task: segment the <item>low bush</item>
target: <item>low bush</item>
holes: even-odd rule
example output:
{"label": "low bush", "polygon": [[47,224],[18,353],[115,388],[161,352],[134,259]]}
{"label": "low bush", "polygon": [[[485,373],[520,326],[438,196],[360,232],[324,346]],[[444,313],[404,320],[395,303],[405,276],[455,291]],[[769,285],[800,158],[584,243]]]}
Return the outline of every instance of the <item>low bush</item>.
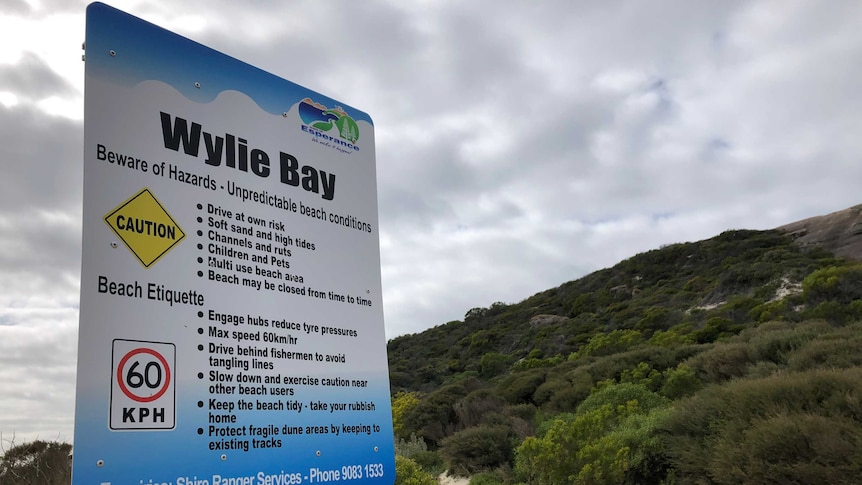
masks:
{"label": "low bush", "polygon": [[396,465],[394,485],[437,485],[437,480],[433,475],[426,471],[414,461],[408,458],[396,454],[395,459],[395,465]]}
{"label": "low bush", "polygon": [[846,484],[857,483],[862,469],[862,456],[857,451],[862,448],[862,368],[844,370],[820,370],[754,379],[736,380],[720,386],[710,386],[690,398],[676,402],[664,427],[667,450],[680,485],[707,483],[722,485],[745,483]]}
{"label": "low bush", "polygon": [[460,475],[468,475],[492,469],[511,462],[513,445],[509,435],[509,430],[499,426],[487,426],[483,425],[466,429],[453,434],[442,441],[440,451],[450,471]]}
{"label": "low bush", "polygon": [[754,361],[749,351],[748,343],[736,342],[734,343],[717,343],[711,348],[687,360],[686,364],[694,370],[699,379],[706,383],[720,383],[735,378],[744,376],[747,369]]}

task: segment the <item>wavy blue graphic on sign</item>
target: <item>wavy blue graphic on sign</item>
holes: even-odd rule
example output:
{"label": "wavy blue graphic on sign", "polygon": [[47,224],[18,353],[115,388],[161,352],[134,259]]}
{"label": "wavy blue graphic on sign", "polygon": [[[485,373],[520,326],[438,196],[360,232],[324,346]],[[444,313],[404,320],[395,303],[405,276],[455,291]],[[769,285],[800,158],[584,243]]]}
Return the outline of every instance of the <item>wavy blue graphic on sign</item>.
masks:
{"label": "wavy blue graphic on sign", "polygon": [[[309,473],[335,470],[342,474],[342,468],[359,466],[364,476],[349,481],[353,483],[389,483],[394,474],[394,448],[391,415],[388,408],[365,412],[338,412],[302,410],[297,416],[285,411],[276,415],[250,419],[263,413],[252,411],[233,411],[242,423],[234,427],[243,430],[241,436],[209,436],[208,413],[208,406],[198,407],[196,399],[178,395],[176,429],[168,431],[110,431],[105,416],[99,413],[105,406],[105,393],[93,388],[77,404],[75,451],[75,483],[139,484],[139,480],[178,485],[177,477],[204,479],[213,484],[212,476],[230,477],[299,473],[303,479],[300,483],[310,483]],[[378,385],[360,393],[351,390],[351,401],[378,401],[382,394],[388,395],[388,389]],[[249,436],[249,423],[265,428],[270,424],[278,424],[278,434]],[[280,448],[254,449],[253,438],[261,441],[269,438],[281,440]],[[364,475],[380,465],[388,481],[383,482]],[[305,430],[315,428],[329,432],[310,435]],[[340,393],[331,391],[329,398],[336,401]],[[386,382],[385,376],[375,376],[377,382]],[[346,428],[353,434],[346,438],[343,434]],[[210,451],[210,443],[219,448]],[[198,426],[204,431],[198,435]],[[375,432],[374,424],[381,427]],[[338,427],[338,436],[333,432]]]}
{"label": "wavy blue graphic on sign", "polygon": [[268,113],[280,115],[305,98],[311,98],[327,106],[342,106],[355,121],[363,120],[373,125],[372,119],[365,113],[186,38],[96,1],[87,7],[86,57],[87,70],[102,78],[133,86],[142,81],[157,80],[171,85],[190,100],[202,103],[212,102],[223,90],[235,90],[245,93]]}

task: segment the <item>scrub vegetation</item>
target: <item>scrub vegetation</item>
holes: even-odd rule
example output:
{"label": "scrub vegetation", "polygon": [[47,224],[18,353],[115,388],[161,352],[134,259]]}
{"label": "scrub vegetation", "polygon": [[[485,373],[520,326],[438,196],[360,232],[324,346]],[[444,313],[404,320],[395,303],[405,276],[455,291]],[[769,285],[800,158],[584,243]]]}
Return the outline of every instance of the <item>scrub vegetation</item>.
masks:
{"label": "scrub vegetation", "polygon": [[781,232],[734,230],[701,242],[675,244],[634,256],[612,267],[537,294],[517,304],[498,303],[468,311],[464,319],[391,340],[388,344],[396,437],[421,452],[416,464],[435,474],[442,467],[457,475],[469,475],[481,483],[553,485],[572,484],[862,484],[862,316],[862,266],[818,248],[802,248]]}
{"label": "scrub vegetation", "polygon": [[0,456],[0,485],[68,485],[71,479],[70,454],[72,448],[71,444],[52,441],[39,440],[15,445],[14,439],[8,441],[1,439],[3,453]]}

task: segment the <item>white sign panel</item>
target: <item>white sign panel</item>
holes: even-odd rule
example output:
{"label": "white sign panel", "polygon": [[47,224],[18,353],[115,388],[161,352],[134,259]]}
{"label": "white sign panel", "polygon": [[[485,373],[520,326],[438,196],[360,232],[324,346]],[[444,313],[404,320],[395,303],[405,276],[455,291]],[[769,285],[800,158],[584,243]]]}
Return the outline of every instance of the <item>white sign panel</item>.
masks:
{"label": "white sign panel", "polygon": [[352,482],[390,484],[394,482],[394,450],[382,305],[373,122],[364,112],[265,72],[98,2],[87,9],[83,246],[73,485],[97,484],[250,485]]}

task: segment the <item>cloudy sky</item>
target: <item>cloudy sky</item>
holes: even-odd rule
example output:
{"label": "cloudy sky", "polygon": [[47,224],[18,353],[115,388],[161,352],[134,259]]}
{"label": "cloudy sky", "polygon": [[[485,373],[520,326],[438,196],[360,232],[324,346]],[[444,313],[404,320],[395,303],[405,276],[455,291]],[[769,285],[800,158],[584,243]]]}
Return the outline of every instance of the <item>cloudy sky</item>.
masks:
{"label": "cloudy sky", "polygon": [[[307,1],[149,0],[113,2],[114,6],[369,113],[374,118],[377,146],[384,310],[389,338],[459,319],[472,307],[514,302],[662,244],[703,239],[729,228],[765,229],[861,203],[862,64],[861,3],[853,1],[698,2],[574,1]],[[79,294],[82,180],[84,3],[73,0],[1,0],[0,5],[0,315],[0,430],[3,445],[35,438],[71,440]]]}

